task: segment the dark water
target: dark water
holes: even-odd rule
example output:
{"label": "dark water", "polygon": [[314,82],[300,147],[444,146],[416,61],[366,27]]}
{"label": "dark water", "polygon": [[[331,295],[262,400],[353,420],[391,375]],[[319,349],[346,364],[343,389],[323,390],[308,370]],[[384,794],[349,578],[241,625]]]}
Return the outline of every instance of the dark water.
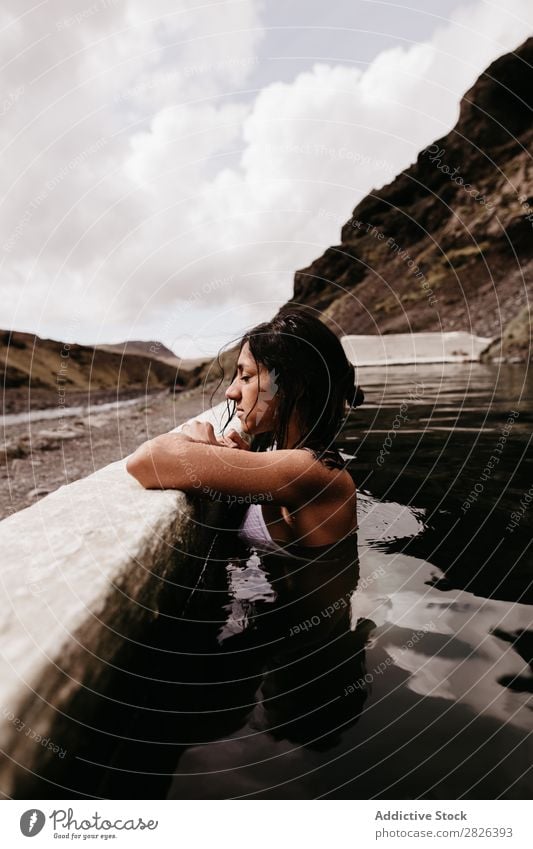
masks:
{"label": "dark water", "polygon": [[115,757],[98,791],[105,798],[340,798],[455,799],[530,798],[533,787],[533,609],[532,521],[533,517],[532,384],[523,367],[476,366],[431,366],[360,371],[367,402],[351,416],[338,446],[351,457],[350,469],[359,487],[360,534],[326,563],[287,561],[242,550],[216,564],[182,616],[166,619],[158,638],[165,649],[147,660],[145,702],[124,734],[131,739]]}

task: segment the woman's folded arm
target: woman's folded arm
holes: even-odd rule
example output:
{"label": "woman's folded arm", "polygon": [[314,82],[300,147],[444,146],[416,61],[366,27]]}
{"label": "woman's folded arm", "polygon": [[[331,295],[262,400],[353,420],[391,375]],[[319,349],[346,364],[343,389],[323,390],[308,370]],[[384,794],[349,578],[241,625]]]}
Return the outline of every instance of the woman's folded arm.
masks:
{"label": "woman's folded arm", "polygon": [[306,451],[298,449],[281,450],[266,452],[254,452],[193,441],[178,433],[166,433],[141,445],[127,460],[125,469],[147,489],[177,489],[191,493],[211,492],[216,491],[226,495],[241,496],[263,494],[270,502],[289,506],[300,505],[302,501],[319,493],[323,487],[329,488],[332,482],[331,471],[326,469]]}

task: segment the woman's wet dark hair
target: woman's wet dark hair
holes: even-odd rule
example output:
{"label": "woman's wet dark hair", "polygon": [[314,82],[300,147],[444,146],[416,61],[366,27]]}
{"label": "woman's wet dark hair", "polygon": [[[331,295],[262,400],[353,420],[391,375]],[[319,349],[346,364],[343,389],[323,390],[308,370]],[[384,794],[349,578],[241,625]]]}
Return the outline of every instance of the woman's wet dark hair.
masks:
{"label": "woman's wet dark hair", "polygon": [[[308,307],[287,305],[272,320],[260,324],[245,333],[240,341],[239,354],[246,341],[258,367],[261,363],[268,369],[274,381],[279,402],[275,430],[253,437],[253,451],[285,446],[291,413],[297,408],[303,435],[295,447],[328,448],[336,439],[350,409],[360,406],[364,399],[363,391],[355,384],[355,369],[347,358],[339,338]],[[228,420],[224,426],[224,431],[235,412],[236,404],[228,401]],[[235,368],[231,383],[238,372]],[[254,407],[259,399],[260,386]]]}

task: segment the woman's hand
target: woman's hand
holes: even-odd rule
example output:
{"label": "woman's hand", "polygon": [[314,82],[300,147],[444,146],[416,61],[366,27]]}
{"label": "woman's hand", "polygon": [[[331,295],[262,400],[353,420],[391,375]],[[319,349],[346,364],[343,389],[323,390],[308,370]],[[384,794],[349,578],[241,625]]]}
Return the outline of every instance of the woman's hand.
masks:
{"label": "woman's hand", "polygon": [[227,435],[219,439],[219,444],[231,448],[235,448],[243,450],[251,450],[249,445],[247,442],[236,430],[232,429]]}
{"label": "woman's hand", "polygon": [[212,423],[195,420],[193,422],[183,425],[179,433],[183,435],[188,440],[244,450],[250,450],[250,447],[244,438],[235,430],[230,430],[228,434],[223,437],[216,437]]}
{"label": "woman's hand", "polygon": [[184,424],[179,432],[192,441],[219,445],[220,443],[215,435],[212,423],[195,420],[194,421]]}

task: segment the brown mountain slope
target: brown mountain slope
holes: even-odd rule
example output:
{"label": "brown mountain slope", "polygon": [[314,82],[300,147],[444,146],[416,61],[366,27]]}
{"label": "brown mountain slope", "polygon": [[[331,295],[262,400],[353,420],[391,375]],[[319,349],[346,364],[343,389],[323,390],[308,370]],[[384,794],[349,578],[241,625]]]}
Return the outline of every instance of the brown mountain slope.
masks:
{"label": "brown mountain slope", "polygon": [[493,345],[492,354],[529,356],[530,314],[527,306],[532,288],[533,250],[533,37],[514,52],[503,56],[489,66],[462,100],[459,119],[453,130],[420,153],[416,162],[388,185],[362,199],[343,228],[340,245],[330,248],[309,267],[296,273],[292,303],[305,303],[323,311],[326,319],[339,335],[354,333],[379,333],[446,330],[467,330],[478,335],[502,337],[502,345]]}
{"label": "brown mountain slope", "polygon": [[88,393],[94,398],[104,393],[123,397],[164,388],[179,390],[188,384],[187,377],[181,370],[160,360],[132,354],[122,355],[97,348],[64,343],[21,332],[0,331],[0,368],[2,372],[3,399],[6,411],[16,410],[31,389],[31,407],[54,406],[66,393],[66,398],[79,400]]}

